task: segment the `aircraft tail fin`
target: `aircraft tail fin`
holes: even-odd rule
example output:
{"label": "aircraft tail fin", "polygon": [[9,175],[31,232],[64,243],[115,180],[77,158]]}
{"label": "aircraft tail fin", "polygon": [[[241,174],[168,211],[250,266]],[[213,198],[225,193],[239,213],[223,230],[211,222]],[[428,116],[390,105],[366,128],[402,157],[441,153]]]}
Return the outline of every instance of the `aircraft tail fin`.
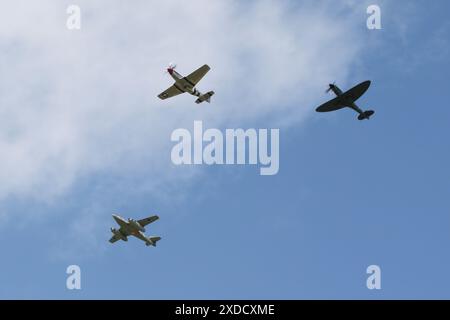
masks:
{"label": "aircraft tail fin", "polygon": [[161,241],[161,237],[149,237],[148,240],[148,242],[146,242],[147,247],[148,246],[152,245],[152,246],[156,247],[156,244],[160,239]]}
{"label": "aircraft tail fin", "polygon": [[369,111],[365,111],[358,116],[358,120],[362,120],[367,119],[369,120],[371,116],[375,113],[373,110],[367,110]]}
{"label": "aircraft tail fin", "polygon": [[210,103],[210,101],[211,97],[215,94],[214,91],[210,91],[200,96],[199,97],[195,102],[198,104],[203,102],[205,101],[209,103]]}

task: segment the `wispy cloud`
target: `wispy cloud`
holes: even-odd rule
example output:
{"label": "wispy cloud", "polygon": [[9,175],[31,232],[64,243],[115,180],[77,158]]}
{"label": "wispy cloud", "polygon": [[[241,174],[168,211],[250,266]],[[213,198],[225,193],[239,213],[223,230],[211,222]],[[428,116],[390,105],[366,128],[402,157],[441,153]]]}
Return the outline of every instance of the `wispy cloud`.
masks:
{"label": "wispy cloud", "polygon": [[[193,120],[201,119],[209,126],[245,125],[264,119],[266,127],[298,125],[310,114],[323,96],[324,87],[330,80],[345,81],[353,64],[362,50],[360,19],[353,19],[354,12],[348,10],[350,3],[335,4],[331,7],[325,2],[306,3],[271,1],[191,1],[188,6],[182,1],[135,1],[131,4],[118,1],[77,1],[82,11],[82,27],[80,31],[66,30],[66,6],[59,1],[4,1],[0,15],[0,48],[3,56],[0,65],[0,151],[2,164],[0,168],[0,197],[10,209],[15,200],[40,202],[52,208],[48,212],[60,212],[64,202],[81,186],[92,188],[91,193],[97,197],[105,189],[109,197],[126,198],[152,192],[169,201],[177,194],[182,197],[183,192],[172,192],[181,181],[194,181],[201,169],[174,170],[170,160],[170,134],[173,129],[192,126]],[[195,105],[193,97],[186,95],[160,102],[155,96],[173,83],[164,73],[164,68],[170,60],[177,62],[181,73],[187,74],[206,62],[213,68],[199,85],[200,90],[216,90],[212,105]],[[96,199],[88,209],[74,208],[79,211],[74,223],[66,228],[66,237],[82,239],[81,247],[92,234],[104,240],[98,222],[108,200]],[[66,252],[73,240],[60,243],[64,248],[53,248],[59,252]],[[7,216],[17,211],[4,209],[0,215]]]}

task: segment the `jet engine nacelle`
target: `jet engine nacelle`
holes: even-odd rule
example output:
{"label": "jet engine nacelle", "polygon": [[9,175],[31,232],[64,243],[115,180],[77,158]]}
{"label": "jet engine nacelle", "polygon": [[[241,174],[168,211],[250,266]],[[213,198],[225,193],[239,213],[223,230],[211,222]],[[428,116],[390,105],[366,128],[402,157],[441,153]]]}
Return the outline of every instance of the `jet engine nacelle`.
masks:
{"label": "jet engine nacelle", "polygon": [[141,226],[138,222],[132,219],[129,219],[129,223],[137,229],[142,232],[145,232],[145,228]]}

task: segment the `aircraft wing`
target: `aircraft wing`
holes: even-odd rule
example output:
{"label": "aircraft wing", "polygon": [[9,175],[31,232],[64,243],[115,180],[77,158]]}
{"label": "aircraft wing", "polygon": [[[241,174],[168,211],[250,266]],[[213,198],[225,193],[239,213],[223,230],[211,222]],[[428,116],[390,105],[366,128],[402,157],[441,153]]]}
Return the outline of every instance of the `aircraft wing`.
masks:
{"label": "aircraft wing", "polygon": [[154,216],[153,216],[143,219],[136,221],[143,227],[144,227],[149,224],[159,219],[160,218],[156,215]]}
{"label": "aircraft wing", "polygon": [[342,94],[342,97],[353,102],[354,102],[360,98],[368,89],[371,83],[371,81],[366,81],[357,85],[351,89],[346,92]]}
{"label": "aircraft wing", "polygon": [[114,235],[113,235],[109,241],[110,243],[114,243],[122,238],[118,237],[120,236]]}
{"label": "aircraft wing", "polygon": [[184,78],[187,81],[193,86],[195,86],[206,74],[210,69],[210,67],[206,64],[201,67]]}
{"label": "aircraft wing", "polygon": [[338,110],[343,108],[347,106],[344,103],[345,100],[341,98],[343,97],[341,96],[339,96],[323,104],[316,109],[317,112],[328,112]]}
{"label": "aircraft wing", "polygon": [[171,97],[178,95],[184,92],[175,85],[173,85],[166,90],[157,96],[161,99],[164,100]]}

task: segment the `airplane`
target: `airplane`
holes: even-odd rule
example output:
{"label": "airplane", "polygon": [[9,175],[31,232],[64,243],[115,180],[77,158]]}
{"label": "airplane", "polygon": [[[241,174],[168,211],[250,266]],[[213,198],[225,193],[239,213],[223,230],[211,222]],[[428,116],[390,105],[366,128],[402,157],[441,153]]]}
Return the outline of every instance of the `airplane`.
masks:
{"label": "airplane", "polygon": [[345,92],[342,92],[339,87],[334,84],[329,84],[329,88],[327,89],[326,93],[333,91],[337,97],[323,104],[316,109],[317,112],[326,112],[335,111],[343,108],[348,107],[354,110],[359,113],[358,120],[370,119],[371,116],[375,113],[373,110],[363,111],[355,104],[355,101],[359,99],[368,89],[372,81],[366,81],[357,85],[351,89]]}
{"label": "airplane", "polygon": [[111,228],[113,235],[109,242],[114,243],[119,240],[128,241],[128,236],[132,235],[139,239],[144,241],[147,246],[152,246],[156,247],[157,241],[161,240],[161,237],[146,237],[144,233],[145,231],[145,226],[159,219],[157,215],[146,218],[140,220],[128,219],[128,221],[121,217],[117,215],[113,214],[114,220],[118,223],[120,227],[119,229]]}
{"label": "airplane", "polygon": [[176,70],[175,72],[176,65],[171,63],[167,69],[167,72],[171,75],[175,82],[172,86],[157,96],[163,100],[186,92],[194,96],[197,96],[198,98],[195,102],[198,104],[205,101],[209,103],[211,98],[214,94],[214,91],[210,91],[204,94],[199,91],[195,87],[199,81],[203,78],[210,69],[209,65],[204,65],[185,77],[181,76]]}

